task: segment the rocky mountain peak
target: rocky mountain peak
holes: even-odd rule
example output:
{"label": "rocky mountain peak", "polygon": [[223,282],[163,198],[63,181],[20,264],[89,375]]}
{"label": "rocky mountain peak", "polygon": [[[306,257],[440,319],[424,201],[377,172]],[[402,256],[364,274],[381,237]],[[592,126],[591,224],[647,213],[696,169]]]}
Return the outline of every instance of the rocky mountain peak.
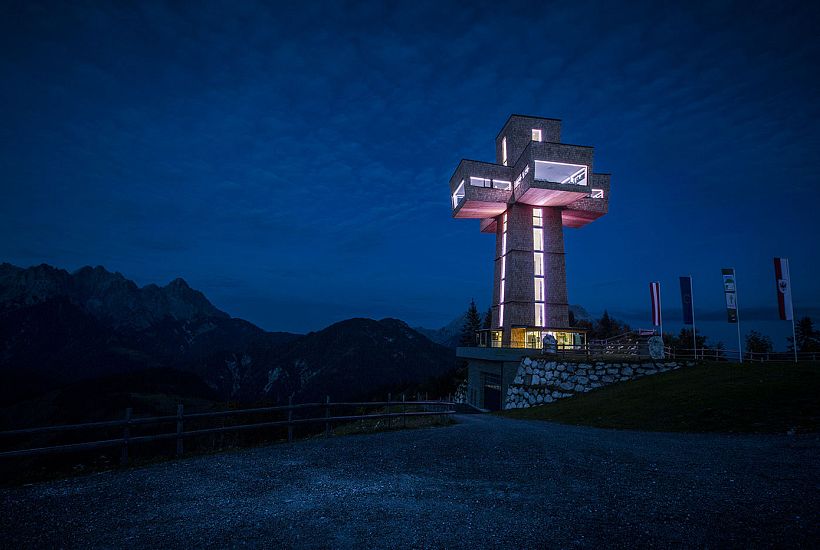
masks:
{"label": "rocky mountain peak", "polygon": [[12,309],[19,306],[38,303],[57,298],[66,298],[97,318],[109,322],[116,327],[127,326],[134,328],[144,328],[169,317],[179,320],[184,320],[202,317],[216,317],[225,318],[230,317],[212,305],[202,293],[193,289],[180,277],[163,287],[151,284],[141,288],[118,272],[111,272],[102,266],[85,266],[72,273],[44,264],[23,269],[7,263],[0,266],[0,309]]}

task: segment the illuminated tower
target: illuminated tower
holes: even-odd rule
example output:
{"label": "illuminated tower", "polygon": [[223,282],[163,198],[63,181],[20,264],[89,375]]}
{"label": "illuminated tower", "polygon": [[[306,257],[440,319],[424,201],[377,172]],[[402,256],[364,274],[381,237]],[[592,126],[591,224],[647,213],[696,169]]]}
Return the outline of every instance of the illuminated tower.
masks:
{"label": "illuminated tower", "polygon": [[563,227],[581,227],[605,214],[608,209],[610,175],[593,173],[593,147],[560,143],[560,120],[516,115],[511,115],[496,138],[496,164],[464,159],[459,164],[450,180],[453,217],[480,219],[480,231],[496,235],[495,267],[491,330],[481,335],[480,345],[511,347],[539,347],[545,332],[554,335],[560,345],[578,344],[585,338],[581,331],[569,327]]}

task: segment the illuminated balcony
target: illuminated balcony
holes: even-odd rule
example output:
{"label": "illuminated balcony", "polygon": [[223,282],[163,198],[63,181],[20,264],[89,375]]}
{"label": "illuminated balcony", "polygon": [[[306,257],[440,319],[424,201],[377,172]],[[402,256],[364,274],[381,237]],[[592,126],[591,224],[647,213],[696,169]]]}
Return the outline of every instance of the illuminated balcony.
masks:
{"label": "illuminated balcony", "polygon": [[565,206],[588,196],[590,192],[590,176],[592,169],[592,149],[588,147],[553,143],[532,142],[524,151],[518,165],[523,166],[514,180],[515,201],[535,206]]}
{"label": "illuminated balcony", "polygon": [[462,160],[450,180],[451,202],[453,209],[453,218],[476,218],[481,219],[492,218],[501,214],[507,209],[507,204],[512,195],[511,168],[500,165],[468,160]]}
{"label": "illuminated balcony", "polygon": [[610,174],[592,174],[589,193],[584,197],[566,206],[562,211],[562,222],[565,227],[578,228],[596,220],[608,212],[608,206],[610,186]]}

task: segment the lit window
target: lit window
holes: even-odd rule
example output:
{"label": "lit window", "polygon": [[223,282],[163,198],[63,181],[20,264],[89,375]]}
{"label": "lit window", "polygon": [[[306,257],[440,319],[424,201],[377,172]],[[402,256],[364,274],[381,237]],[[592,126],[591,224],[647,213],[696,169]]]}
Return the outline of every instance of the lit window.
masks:
{"label": "lit window", "polygon": [[543,230],[540,228],[533,228],[533,247],[534,251],[543,251],[544,247],[543,236]]}
{"label": "lit window", "polygon": [[587,167],[582,165],[578,165],[547,161],[542,161],[536,160],[534,179],[539,180],[564,184],[583,185],[587,185]]}
{"label": "lit window", "polygon": [[511,190],[513,184],[509,181],[501,180],[496,180],[494,179],[492,183],[494,188],[505,190]]}
{"label": "lit window", "polygon": [[464,184],[466,183],[462,180],[456,190],[453,194],[452,198],[453,204],[453,208],[456,209],[460,201],[464,198],[465,194]]}
{"label": "lit window", "polygon": [[492,180],[486,178],[474,177],[470,177],[470,185],[478,187],[492,187]]}
{"label": "lit window", "polygon": [[534,252],[534,276],[543,276],[543,253],[539,252]]}
{"label": "lit window", "polygon": [[501,259],[502,259],[499,294],[499,327],[503,325],[504,309],[505,289],[506,267],[506,243],[507,221],[507,213],[505,212],[502,216],[502,254]]}
{"label": "lit window", "polygon": [[590,195],[591,198],[602,199],[604,198],[604,193],[603,189],[592,189]]}
{"label": "lit window", "polygon": [[535,325],[541,327],[545,326],[545,303],[535,303]]}
{"label": "lit window", "polygon": [[540,142],[541,140],[541,130],[539,129],[532,129],[532,141]]}
{"label": "lit window", "polygon": [[506,137],[502,138],[502,165],[507,166],[508,159],[507,152],[507,146]]}
{"label": "lit window", "polygon": [[544,301],[544,277],[537,277],[534,279],[535,289],[535,301],[538,302]]}
{"label": "lit window", "polygon": [[535,227],[539,227],[543,226],[543,213],[542,209],[538,208],[533,208],[533,224]]}

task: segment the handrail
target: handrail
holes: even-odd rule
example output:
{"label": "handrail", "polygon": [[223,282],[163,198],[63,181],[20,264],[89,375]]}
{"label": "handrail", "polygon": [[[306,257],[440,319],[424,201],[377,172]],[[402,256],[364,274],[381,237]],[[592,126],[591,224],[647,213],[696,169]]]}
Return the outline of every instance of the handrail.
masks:
{"label": "handrail", "polygon": [[[454,403],[447,401],[418,401],[392,400],[389,395],[387,401],[367,402],[330,402],[329,398],[323,403],[307,403],[187,414],[183,414],[183,406],[178,404],[178,415],[172,416],[130,418],[131,409],[126,409],[126,418],[119,420],[36,427],[2,431],[0,437],[6,437],[94,429],[123,427],[123,434],[121,438],[92,441],[13,450],[0,452],[0,458],[20,457],[121,446],[123,450],[122,461],[127,464],[129,444],[177,439],[177,456],[182,455],[182,440],[187,437],[279,426],[288,426],[288,441],[293,442],[292,429],[293,425],[325,424],[325,438],[329,435],[331,423],[370,419],[386,419],[426,416],[442,416],[455,414]],[[184,419],[225,418],[240,414],[279,412],[288,411],[288,419],[184,431],[183,426]],[[161,424],[176,421],[176,431],[151,435],[130,436],[129,427],[138,425]],[[332,407],[358,407],[363,408],[386,407],[388,411],[383,413],[330,416],[329,412]],[[292,419],[292,410],[323,408],[325,412],[323,417]],[[406,411],[407,406],[424,407],[423,411]],[[391,412],[392,407],[402,406],[402,412]],[[441,407],[442,410],[429,411],[429,407]]]}

